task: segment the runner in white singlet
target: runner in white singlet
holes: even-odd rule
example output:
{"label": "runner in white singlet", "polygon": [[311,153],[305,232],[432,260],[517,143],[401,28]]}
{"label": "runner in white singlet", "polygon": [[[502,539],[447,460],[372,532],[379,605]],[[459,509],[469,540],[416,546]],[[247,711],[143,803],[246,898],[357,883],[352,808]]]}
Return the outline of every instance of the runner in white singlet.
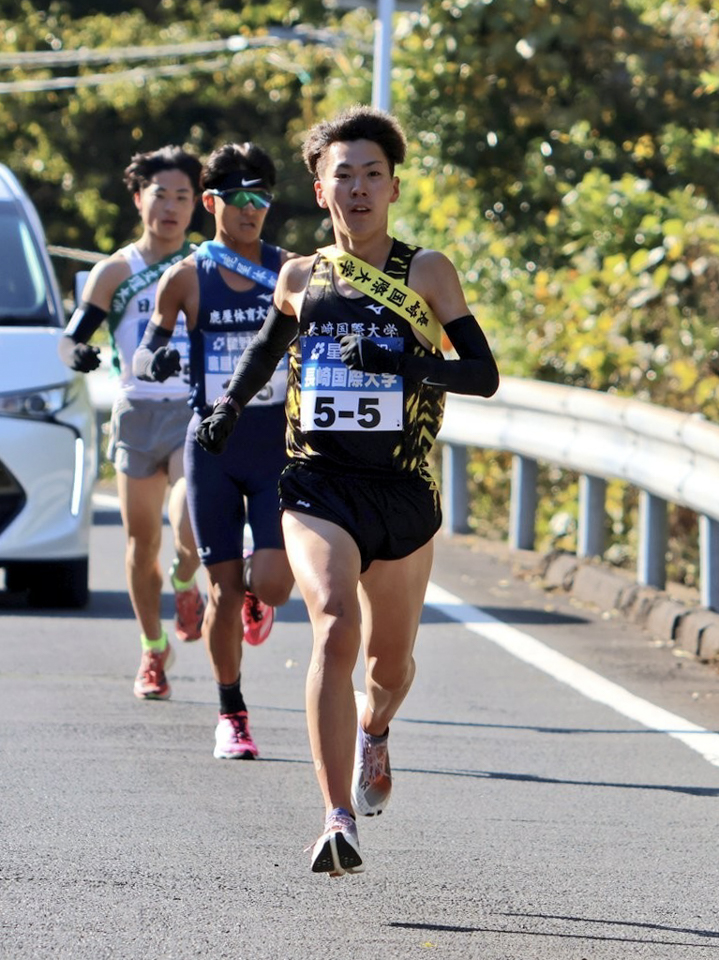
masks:
{"label": "runner in white singlet", "polygon": [[[175,633],[181,641],[199,639],[205,604],[194,580],[199,562],[187,510],[182,454],[187,425],[192,413],[189,406],[186,370],[160,384],[142,382],[132,374],[132,357],[153,312],[158,281],[167,268],[191,251],[186,239],[199,194],[200,161],[177,146],[168,146],[156,151],[135,155],[125,171],[125,181],[141,218],[142,236],[97,265],[92,269],[84,288],[81,303],[70,320],[59,349],[63,361],[74,370],[88,372],[99,365],[99,348],[88,343],[103,321],[109,326],[113,351],[113,365],[120,378],[121,389],[112,409],[108,458],[114,462],[123,523],[127,537],[126,566],[129,593],[141,633],[142,660],[134,685],[134,694],[141,699],[166,699],[171,694],[166,672],[172,653],[160,614],[162,575],[159,563],[165,497],[170,486],[168,510],[177,555],[169,575],[175,592]],[[187,338],[183,323],[177,331],[176,349],[187,357]]]}

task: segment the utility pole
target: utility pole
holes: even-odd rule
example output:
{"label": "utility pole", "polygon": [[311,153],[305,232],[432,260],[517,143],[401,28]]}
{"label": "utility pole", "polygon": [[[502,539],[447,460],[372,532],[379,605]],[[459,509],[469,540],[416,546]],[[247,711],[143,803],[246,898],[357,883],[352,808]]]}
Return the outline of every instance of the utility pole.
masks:
{"label": "utility pole", "polygon": [[396,10],[419,11],[422,4],[421,0],[367,0],[363,3],[352,0],[325,0],[325,5],[336,9],[353,10],[360,6],[375,9],[374,30],[372,104],[376,108],[389,110],[391,105],[391,67],[393,40],[393,16]]}
{"label": "utility pole", "polygon": [[374,43],[372,105],[377,108],[388,111],[391,103],[391,84],[392,26],[395,7],[395,0],[377,0],[377,14],[374,27],[375,32]]}

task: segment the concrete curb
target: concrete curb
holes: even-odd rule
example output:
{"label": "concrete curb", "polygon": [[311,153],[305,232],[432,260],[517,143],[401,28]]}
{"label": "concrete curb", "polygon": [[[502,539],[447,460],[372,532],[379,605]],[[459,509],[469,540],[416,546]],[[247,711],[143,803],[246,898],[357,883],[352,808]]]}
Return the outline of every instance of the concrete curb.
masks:
{"label": "concrete curb", "polygon": [[[719,613],[699,606],[694,600],[682,601],[671,596],[669,592],[642,586],[633,581],[628,573],[614,569],[595,559],[583,559],[567,553],[559,552],[539,557],[534,573],[544,590],[553,591],[562,590],[604,612],[616,614],[645,629],[653,638],[674,644],[682,650],[701,661],[719,663]],[[531,572],[525,558],[518,563],[524,570],[524,576]]]}

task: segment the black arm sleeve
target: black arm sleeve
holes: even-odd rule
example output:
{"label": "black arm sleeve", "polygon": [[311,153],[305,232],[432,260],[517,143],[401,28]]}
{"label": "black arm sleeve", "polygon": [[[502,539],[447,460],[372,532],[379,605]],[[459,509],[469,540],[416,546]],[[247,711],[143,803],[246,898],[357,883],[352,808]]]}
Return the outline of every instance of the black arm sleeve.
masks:
{"label": "black arm sleeve", "polygon": [[72,365],[74,347],[78,344],[88,342],[107,316],[107,311],[83,300],[73,313],[69,321],[58,346],[59,357],[68,366]]}
{"label": "black arm sleeve", "polygon": [[133,356],[133,373],[139,380],[154,381],[155,379],[151,369],[155,352],[160,348],[168,345],[173,333],[157,325],[150,321],[147,326],[144,335]]}
{"label": "black arm sleeve", "polygon": [[476,320],[469,314],[445,324],[444,329],[460,359],[448,360],[440,356],[416,356],[404,354],[399,358],[398,373],[404,377],[439,387],[453,393],[489,397],[495,393],[499,384],[499,375],[495,360],[485,336]]}
{"label": "black arm sleeve", "polygon": [[290,345],[298,336],[298,322],[294,315],[284,314],[273,304],[269,310],[262,327],[247,347],[238,363],[225,394],[231,397],[242,409],[269,380]]}

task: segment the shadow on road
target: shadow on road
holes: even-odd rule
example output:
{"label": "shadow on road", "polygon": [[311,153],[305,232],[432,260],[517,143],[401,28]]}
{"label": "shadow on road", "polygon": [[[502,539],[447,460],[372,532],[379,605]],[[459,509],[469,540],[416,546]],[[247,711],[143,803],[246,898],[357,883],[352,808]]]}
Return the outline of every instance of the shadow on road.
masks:
{"label": "shadow on road", "polygon": [[511,781],[551,785],[594,787],[617,789],[667,792],[700,797],[719,797],[719,788],[679,785],[580,780],[547,777],[531,774],[496,771],[408,768],[392,768],[398,772],[422,774],[424,776],[428,775],[471,778],[487,780]]}
{"label": "shadow on road", "polygon": [[[589,622],[586,618],[573,615],[567,615],[556,612],[549,612],[539,608],[482,606],[481,611],[507,624],[562,625],[572,625],[585,624]],[[430,605],[426,605],[423,611],[421,619],[421,624],[458,623],[457,619],[449,616]]]}
{"label": "shadow on road", "polygon": [[[625,943],[654,944],[662,946],[678,946],[702,949],[719,949],[719,944],[700,943],[642,938],[627,936],[614,936],[586,933],[568,933],[541,931],[484,926],[467,926],[412,922],[393,921],[386,925],[395,928],[442,932],[467,933],[486,933],[530,937],[544,937],[556,939],[576,939],[584,942],[591,941]],[[719,937],[715,932],[677,929],[649,924],[630,924],[626,926],[689,934],[689,935]],[[599,924],[618,924],[620,921],[593,920],[588,922]],[[545,919],[538,915],[516,915],[520,916],[535,916],[539,919]],[[571,920],[575,918],[557,918]]]}

